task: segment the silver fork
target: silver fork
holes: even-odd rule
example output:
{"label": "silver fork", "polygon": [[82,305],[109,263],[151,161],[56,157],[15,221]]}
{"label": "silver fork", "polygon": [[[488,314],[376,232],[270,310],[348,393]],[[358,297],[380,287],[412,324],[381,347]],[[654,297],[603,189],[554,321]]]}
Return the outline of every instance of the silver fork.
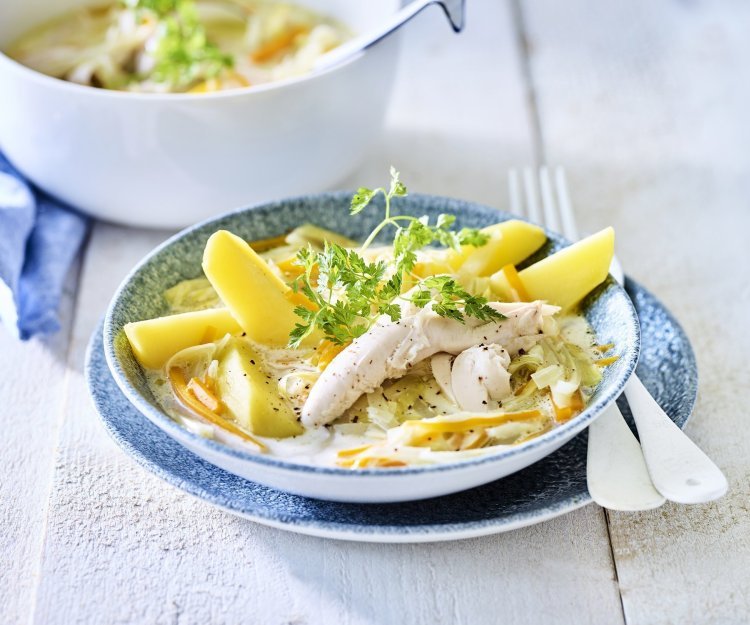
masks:
{"label": "silver fork", "polygon": [[[658,405],[634,373],[624,390],[641,440],[640,446],[614,402],[589,426],[587,481],[591,497],[600,505],[609,509],[630,511],[651,509],[660,506],[667,499],[681,503],[702,503],[721,497],[727,490],[726,478],[718,468],[674,423]],[[512,170],[509,175],[511,209],[520,215],[524,215],[522,197],[526,198],[526,214],[530,220],[547,226],[550,230],[559,231],[570,240],[578,240],[578,234],[564,170],[558,166],[554,173],[554,183],[547,167],[541,167],[537,176],[528,168],[523,171],[523,194],[517,171]],[[624,281],[624,273],[616,257],[610,268],[611,274],[621,285]]]}

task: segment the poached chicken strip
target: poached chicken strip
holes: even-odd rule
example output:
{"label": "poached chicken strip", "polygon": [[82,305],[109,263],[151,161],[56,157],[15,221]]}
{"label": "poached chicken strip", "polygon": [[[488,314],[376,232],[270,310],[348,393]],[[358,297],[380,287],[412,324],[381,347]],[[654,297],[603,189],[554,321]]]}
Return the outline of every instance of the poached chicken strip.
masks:
{"label": "poached chicken strip", "polygon": [[388,316],[382,316],[370,330],[355,340],[332,361],[314,385],[302,411],[302,422],[309,427],[322,426],[334,420],[344,412],[362,395],[373,391],[386,380],[402,377],[417,363],[440,352],[456,355],[474,346],[495,344],[503,347],[511,356],[534,344],[543,333],[544,319],[556,313],[560,308],[539,301],[528,303],[490,303],[489,305],[507,318],[499,321],[484,322],[468,317],[465,323],[439,316],[428,307],[403,317],[397,322],[392,322]]}
{"label": "poached chicken strip", "polygon": [[451,388],[457,404],[463,411],[472,412],[488,412],[490,401],[500,401],[511,395],[510,373],[506,370],[512,361],[509,354],[502,346],[495,344],[474,346],[460,353],[453,362],[451,373]]}

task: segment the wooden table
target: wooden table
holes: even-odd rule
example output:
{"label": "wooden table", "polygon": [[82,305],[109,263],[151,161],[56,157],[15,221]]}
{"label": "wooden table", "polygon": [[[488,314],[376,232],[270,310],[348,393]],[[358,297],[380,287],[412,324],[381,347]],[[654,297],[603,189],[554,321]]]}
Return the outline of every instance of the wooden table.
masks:
{"label": "wooden table", "polygon": [[730,483],[729,495],[714,504],[688,507],[673,505],[638,514],[607,513],[593,504],[547,523],[506,534],[452,543],[410,546],[354,544],[295,535],[234,518],[167,485],[140,468],[115,446],[99,423],[87,395],[82,373],[85,345],[118,282],[134,262],[168,234],[97,224],[65,294],[62,331],[51,339],[22,345],[1,334],[0,394],[4,411],[0,482],[0,622],[48,625],[84,623],[210,624],[245,623],[297,625],[547,623],[637,624],[746,623],[750,620],[750,375],[747,363],[750,350],[750,3],[738,2],[493,0],[469,0],[468,28],[463,36],[451,37],[437,9],[423,15],[407,32],[399,76],[381,145],[346,186],[380,183],[392,162],[412,190],[460,197],[506,207],[506,171],[511,166],[547,162],[566,166],[583,231],[613,224],[618,232],[618,253],[629,273],[658,295],[683,323],[696,349],[701,379],[699,401],[687,432],[724,468]]}

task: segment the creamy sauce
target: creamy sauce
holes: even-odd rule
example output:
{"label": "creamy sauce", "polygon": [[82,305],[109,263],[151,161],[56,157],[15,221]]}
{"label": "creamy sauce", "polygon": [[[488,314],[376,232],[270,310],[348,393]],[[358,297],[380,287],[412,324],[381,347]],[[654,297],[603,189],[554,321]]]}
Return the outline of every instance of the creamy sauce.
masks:
{"label": "creamy sauce", "polygon": [[[371,393],[364,395],[329,426],[307,429],[299,436],[282,439],[254,436],[268,447],[269,455],[300,464],[323,466],[336,466],[342,451],[379,443],[387,449],[388,431],[406,421],[451,415],[460,411],[459,407],[444,394],[432,374],[429,361],[423,361],[406,376],[397,380],[388,380]],[[315,363],[315,350],[273,350],[254,344],[254,348],[263,354],[265,366],[277,382],[280,395],[294,408],[300,409],[320,373]],[[164,371],[148,370],[146,374],[148,384],[156,400],[168,415],[196,434],[219,441],[231,447],[256,452],[256,448],[240,438],[203,420],[183,407],[174,396]],[[520,439],[531,438],[544,431],[534,424],[513,423],[494,428],[495,444],[486,447],[456,451],[443,451],[414,447],[409,449],[409,464],[422,464],[453,461],[485,454],[513,444]],[[592,361],[598,358],[594,333],[584,317],[575,313],[555,317],[561,338],[581,348]],[[493,402],[487,410],[523,410],[536,409],[542,412],[554,428],[555,410],[549,394],[537,391],[528,398],[513,398],[505,402]],[[584,387],[582,391],[585,400],[592,390]],[[394,452],[404,454],[404,449],[394,445]],[[390,409],[386,411],[384,402],[391,403]]]}
{"label": "creamy sauce", "polygon": [[[159,405],[174,419],[197,434],[256,454],[260,445],[266,454],[299,464],[353,468],[384,467],[450,462],[478,456],[531,440],[575,417],[586,405],[601,376],[603,351],[584,317],[541,302],[496,302],[488,278],[456,273],[448,266],[446,249],[426,248],[417,254],[425,275],[448,274],[472,294],[486,296],[485,316],[465,315],[459,321],[437,313],[437,298],[416,306],[413,286],[404,285],[402,296],[391,300],[401,309],[398,321],[384,315],[376,319],[357,317],[369,329],[344,348],[328,341],[304,341],[298,349],[275,349],[251,341],[245,333],[182,349],[170,358],[163,370],[146,372],[148,383]],[[333,241],[345,248],[356,248],[357,243],[307,223],[284,236],[254,242],[255,249],[282,282],[289,284],[299,279],[301,266],[292,261],[301,247],[323,248],[324,241]],[[207,278],[181,282],[163,294],[173,314],[222,305]],[[383,261],[388,272],[393,266],[393,247],[365,248],[367,262]],[[329,298],[339,296],[337,284],[326,283]]]}
{"label": "creamy sauce", "polygon": [[[202,93],[251,86],[280,80],[309,72],[319,57],[351,37],[347,28],[335,20],[294,4],[264,0],[197,0],[180,4],[180,11],[163,16],[143,8],[134,9],[117,2],[95,7],[80,8],[40,26],[25,34],[5,51],[8,56],[36,71],[79,84],[114,90],[161,93],[178,92]],[[195,27],[201,30],[192,40],[187,34],[184,42],[169,32],[170,20],[182,20],[184,30]],[[206,50],[193,50],[194,40],[204,38],[209,42]],[[186,22],[187,18],[177,17],[191,7],[195,9],[195,21]]]}

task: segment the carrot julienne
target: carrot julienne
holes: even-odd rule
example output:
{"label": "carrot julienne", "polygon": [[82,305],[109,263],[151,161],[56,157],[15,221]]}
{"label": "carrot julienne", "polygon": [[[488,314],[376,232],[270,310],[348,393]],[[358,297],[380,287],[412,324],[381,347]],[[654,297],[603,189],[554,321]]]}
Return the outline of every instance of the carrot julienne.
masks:
{"label": "carrot julienne", "polygon": [[175,395],[184,407],[200,416],[211,423],[255,445],[260,452],[266,452],[267,448],[264,444],[235,424],[221,416],[210,410],[200,401],[196,397],[188,386],[183,373],[179,368],[172,368],[168,373],[168,377],[173,391]]}
{"label": "carrot julienne", "polygon": [[501,271],[505,276],[508,282],[518,298],[518,301],[527,302],[531,300],[531,299],[523,284],[518,272],[513,264],[508,264],[503,267]]}

